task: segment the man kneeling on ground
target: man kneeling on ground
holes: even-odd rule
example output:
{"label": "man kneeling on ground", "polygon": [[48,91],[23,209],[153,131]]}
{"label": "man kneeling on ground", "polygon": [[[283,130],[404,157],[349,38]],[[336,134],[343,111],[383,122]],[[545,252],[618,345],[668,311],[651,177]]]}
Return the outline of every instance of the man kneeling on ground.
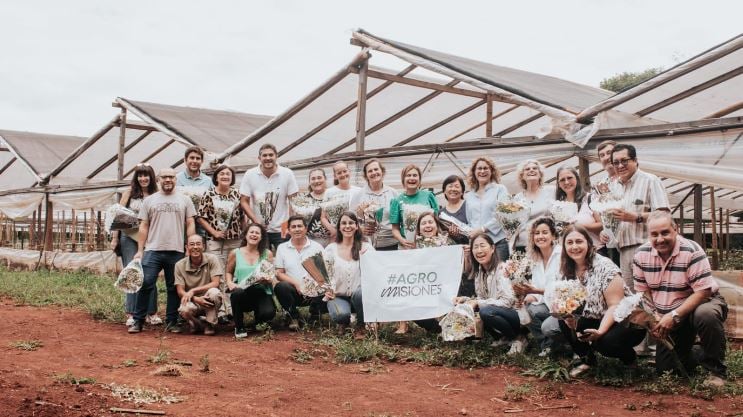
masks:
{"label": "man kneeling on ground", "polygon": [[[193,333],[203,330],[205,335],[212,335],[216,334],[217,313],[222,303],[222,294],[219,289],[220,278],[223,274],[223,267],[218,257],[212,254],[204,253],[204,238],[197,234],[192,234],[187,241],[189,256],[178,261],[175,266],[175,285],[180,301],[179,313],[189,324]],[[206,323],[202,325],[200,316],[205,315]]]}

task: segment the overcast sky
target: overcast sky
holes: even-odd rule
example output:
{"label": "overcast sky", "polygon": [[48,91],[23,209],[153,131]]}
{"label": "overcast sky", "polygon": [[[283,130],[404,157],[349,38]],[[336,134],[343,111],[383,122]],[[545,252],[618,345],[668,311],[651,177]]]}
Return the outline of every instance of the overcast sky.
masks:
{"label": "overcast sky", "polygon": [[501,65],[546,74],[594,86],[604,78],[621,71],[636,71],[659,66],[667,68],[740,33],[743,1],[631,1],[627,0],[541,1],[380,1],[225,1],[93,0],[3,1],[0,6],[0,129],[90,136],[117,113],[109,104],[116,96],[145,101],[274,115],[282,111],[347,63],[358,49],[348,43],[352,29],[361,27],[378,36]]}

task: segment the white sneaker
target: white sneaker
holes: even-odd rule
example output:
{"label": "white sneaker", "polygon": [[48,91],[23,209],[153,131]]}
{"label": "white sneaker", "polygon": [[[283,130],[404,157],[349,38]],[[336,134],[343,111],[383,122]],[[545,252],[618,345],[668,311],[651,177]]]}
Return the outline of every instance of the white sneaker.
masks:
{"label": "white sneaker", "polygon": [[126,323],[125,323],[127,327],[131,327],[135,322],[135,318],[134,320],[133,316],[129,316],[126,321]]}
{"label": "white sneaker", "polygon": [[162,319],[156,314],[154,314],[146,317],[146,322],[151,325],[159,325],[163,323]]}
{"label": "white sneaker", "polygon": [[520,336],[511,342],[511,346],[509,351],[507,354],[509,355],[522,354],[524,351],[526,347],[527,342],[525,338],[522,336]]}
{"label": "white sneaker", "polygon": [[490,346],[494,348],[498,348],[499,347],[504,346],[510,343],[509,341],[502,338],[492,342]]}
{"label": "white sneaker", "polygon": [[545,348],[538,354],[538,357],[545,357],[549,356],[551,352],[551,348],[549,347]]}

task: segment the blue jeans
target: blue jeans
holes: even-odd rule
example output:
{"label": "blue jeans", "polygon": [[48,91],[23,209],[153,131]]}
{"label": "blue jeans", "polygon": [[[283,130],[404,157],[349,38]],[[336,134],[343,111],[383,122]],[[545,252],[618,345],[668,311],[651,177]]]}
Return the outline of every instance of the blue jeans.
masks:
{"label": "blue jeans", "polygon": [[[331,321],[343,325],[350,325],[350,317],[353,310],[352,301],[353,301],[352,296],[336,296],[336,297],[328,301],[327,304],[328,311]],[[363,312],[362,317],[363,319]]]}
{"label": "blue jeans", "polygon": [[[138,249],[138,243],[134,240],[121,232],[119,242],[123,267],[129,264],[136,253]],[[125,294],[125,312],[128,314],[133,314],[136,309],[136,305],[137,293],[133,293],[129,294]],[[148,314],[153,314],[157,313],[157,292],[156,290],[152,292],[148,306]]]}
{"label": "blue jeans", "polygon": [[520,331],[520,321],[517,313],[515,309],[488,305],[484,305],[480,307],[480,316],[483,322],[484,329],[495,339],[505,338],[507,340],[512,340],[516,338]]}
{"label": "blue jeans", "polygon": [[[544,334],[542,328],[544,323],[550,316],[548,307],[543,303],[531,303],[526,306],[526,309],[532,321],[527,326],[541,349],[544,349],[551,346],[552,341],[548,336]],[[559,325],[557,325],[557,331],[560,332]]]}
{"label": "blue jeans", "polygon": [[144,279],[142,287],[137,294],[137,301],[134,319],[140,322],[144,320],[148,307],[148,302],[151,296],[152,292],[156,291],[156,283],[159,272],[164,271],[167,292],[166,315],[166,324],[175,324],[178,318],[178,309],[180,305],[180,300],[177,294],[174,282],[174,268],[176,263],[184,256],[183,252],[173,251],[145,251],[142,260],[142,265],[144,273]]}

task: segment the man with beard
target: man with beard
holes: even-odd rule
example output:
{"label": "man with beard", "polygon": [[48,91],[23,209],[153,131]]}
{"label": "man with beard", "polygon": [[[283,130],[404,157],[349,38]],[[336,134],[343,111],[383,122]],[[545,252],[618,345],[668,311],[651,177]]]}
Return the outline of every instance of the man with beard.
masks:
{"label": "man with beard", "polygon": [[152,291],[156,291],[156,282],[160,270],[164,272],[167,289],[166,328],[170,331],[178,332],[179,328],[176,324],[180,302],[174,284],[174,266],[184,255],[184,236],[195,234],[195,208],[189,198],[175,191],[176,172],[170,168],[165,168],[159,171],[160,190],[144,199],[139,212],[140,224],[139,228],[138,251],[132,259],[141,259],[144,275],[143,284],[137,295],[136,309],[134,315],[135,322],[128,329],[129,333],[141,333],[148,306],[147,305]]}

